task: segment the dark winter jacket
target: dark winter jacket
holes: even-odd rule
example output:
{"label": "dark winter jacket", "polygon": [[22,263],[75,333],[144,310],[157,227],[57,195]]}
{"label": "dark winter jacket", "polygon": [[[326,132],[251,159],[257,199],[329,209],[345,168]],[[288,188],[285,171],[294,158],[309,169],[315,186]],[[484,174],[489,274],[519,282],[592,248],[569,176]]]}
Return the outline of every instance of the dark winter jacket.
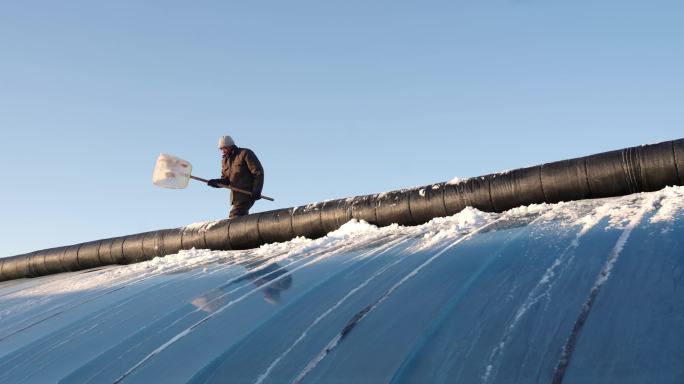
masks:
{"label": "dark winter jacket", "polygon": [[[264,180],[264,171],[262,166],[256,155],[250,149],[234,147],[230,153],[222,158],[222,170],[221,177],[229,180],[231,186],[249,191],[255,196],[260,196],[262,191]],[[231,198],[232,204],[243,203],[254,199],[243,193],[233,191]]]}

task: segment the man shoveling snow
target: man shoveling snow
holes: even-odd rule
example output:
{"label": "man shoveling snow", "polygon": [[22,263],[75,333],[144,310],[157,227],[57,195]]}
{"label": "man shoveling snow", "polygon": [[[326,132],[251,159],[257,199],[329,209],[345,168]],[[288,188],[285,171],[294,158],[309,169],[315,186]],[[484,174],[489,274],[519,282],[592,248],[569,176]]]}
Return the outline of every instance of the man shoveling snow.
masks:
{"label": "man shoveling snow", "polygon": [[230,186],[251,192],[251,196],[247,194],[231,191],[231,200],[232,208],[229,215],[231,219],[238,216],[243,216],[248,214],[250,208],[254,205],[255,201],[261,198],[261,194],[264,182],[264,171],[262,166],[256,155],[250,149],[237,147],[232,137],[227,135],[219,138],[218,146],[222,153],[222,170],[220,179],[212,179],[207,182],[208,185],[215,188],[219,188],[223,186]]}

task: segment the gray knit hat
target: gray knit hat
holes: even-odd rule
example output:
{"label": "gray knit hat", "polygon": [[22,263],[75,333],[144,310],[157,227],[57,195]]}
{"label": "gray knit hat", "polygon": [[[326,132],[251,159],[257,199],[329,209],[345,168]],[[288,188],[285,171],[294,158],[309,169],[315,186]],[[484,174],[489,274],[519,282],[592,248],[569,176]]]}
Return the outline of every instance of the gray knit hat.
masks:
{"label": "gray knit hat", "polygon": [[219,137],[218,145],[219,149],[224,147],[229,148],[235,145],[235,143],[231,136],[227,135]]}

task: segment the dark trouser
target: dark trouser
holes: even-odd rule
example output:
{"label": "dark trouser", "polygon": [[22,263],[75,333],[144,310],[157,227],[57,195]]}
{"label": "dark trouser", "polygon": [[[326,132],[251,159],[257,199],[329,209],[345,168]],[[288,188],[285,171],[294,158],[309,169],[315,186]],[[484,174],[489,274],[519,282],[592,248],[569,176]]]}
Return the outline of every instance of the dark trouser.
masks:
{"label": "dark trouser", "polygon": [[256,200],[250,200],[242,202],[237,202],[233,204],[229,216],[229,220],[239,216],[244,216],[248,214],[250,209],[254,204]]}

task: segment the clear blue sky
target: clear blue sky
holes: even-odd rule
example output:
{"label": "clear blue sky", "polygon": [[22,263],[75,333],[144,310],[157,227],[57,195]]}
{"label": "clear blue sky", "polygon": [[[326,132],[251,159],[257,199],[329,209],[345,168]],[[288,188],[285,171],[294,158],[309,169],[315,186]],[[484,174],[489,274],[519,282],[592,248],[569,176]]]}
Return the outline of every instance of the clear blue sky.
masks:
{"label": "clear blue sky", "polygon": [[630,146],[684,137],[684,1],[544,0],[472,1],[29,1],[0,2],[0,157],[4,174],[1,192],[0,257],[44,248],[224,218],[228,210],[228,194],[194,182],[187,190],[164,190],[150,184],[155,159],[161,151],[189,159],[197,176],[218,177],[220,157],[216,144],[218,136],[230,133],[240,146],[252,148],[267,169],[264,193],[276,197],[276,203],[258,201],[254,212],[471,176]]}

